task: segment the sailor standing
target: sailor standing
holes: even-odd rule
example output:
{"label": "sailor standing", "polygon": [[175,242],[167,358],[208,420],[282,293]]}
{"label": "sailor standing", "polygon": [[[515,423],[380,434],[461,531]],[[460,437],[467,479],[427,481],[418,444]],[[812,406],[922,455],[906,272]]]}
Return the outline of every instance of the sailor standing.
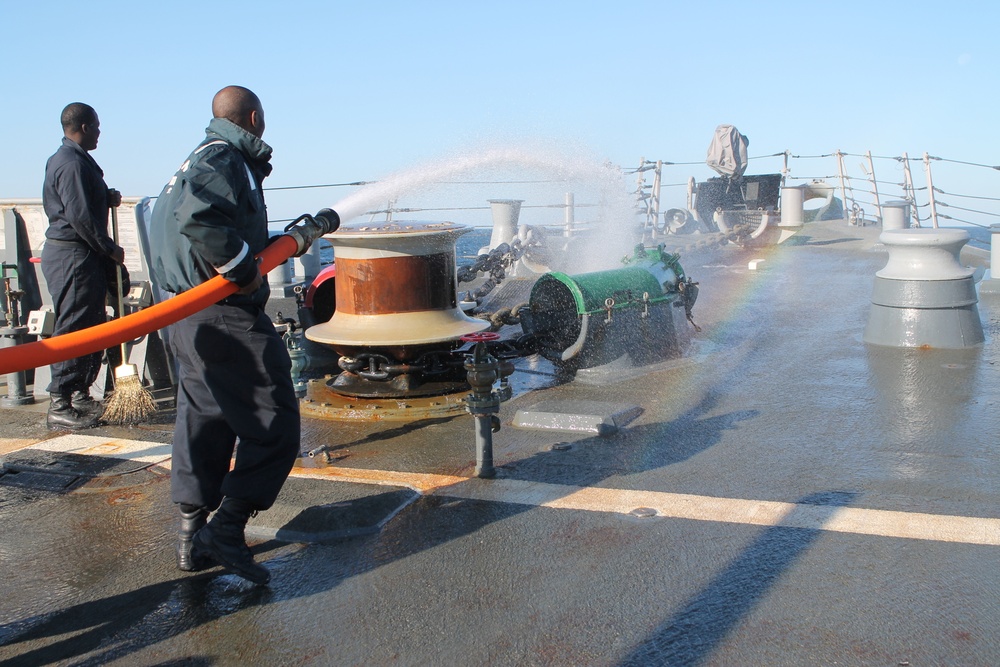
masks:
{"label": "sailor standing", "polygon": [[[108,234],[109,206],[119,207],[122,195],[105,184],[103,171],[89,152],[97,148],[100,132],[99,118],[93,107],[82,103],[71,103],[62,110],[61,119],[64,136],[61,147],[47,160],[43,190],[43,207],[49,221],[41,259],[41,266],[55,311],[54,336],[105,323],[108,289],[115,284],[118,267],[124,263],[124,251]],[[104,408],[90,396],[90,388],[99,374],[103,350],[90,355],[51,364],[50,401],[47,417],[48,428],[82,429],[95,426]]]}

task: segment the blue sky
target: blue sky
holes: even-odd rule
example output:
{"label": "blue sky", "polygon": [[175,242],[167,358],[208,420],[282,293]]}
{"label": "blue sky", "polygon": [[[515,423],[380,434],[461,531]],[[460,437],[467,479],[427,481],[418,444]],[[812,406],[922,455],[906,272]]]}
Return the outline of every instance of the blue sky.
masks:
{"label": "blue sky", "polygon": [[[0,74],[4,147],[0,168],[0,198],[39,197],[45,161],[60,141],[59,112],[69,101],[85,101],[98,109],[102,123],[101,145],[94,153],[110,184],[129,196],[155,195],[201,137],[210,117],[210,98],[222,86],[235,83],[251,88],[263,99],[275,169],[267,187],[374,180],[422,163],[490,145],[523,144],[567,147],[569,154],[631,167],[641,158],[700,162],[718,123],[732,123],[750,138],[751,157],[785,151],[811,156],[833,152],[930,155],[978,163],[999,164],[995,127],[1000,52],[995,48],[1000,6],[992,2],[686,2],[636,0],[631,2],[281,2],[86,2],[0,0],[0,24],[5,27]],[[341,200],[351,189],[274,192],[269,198],[272,218],[289,217]],[[958,192],[995,190],[999,172],[979,168],[962,177]],[[689,167],[665,175],[667,182],[713,175],[705,168]],[[752,163],[747,173],[777,171],[780,162]],[[453,199],[480,203],[486,195],[457,192]],[[515,188],[497,187],[495,197],[524,196]]]}

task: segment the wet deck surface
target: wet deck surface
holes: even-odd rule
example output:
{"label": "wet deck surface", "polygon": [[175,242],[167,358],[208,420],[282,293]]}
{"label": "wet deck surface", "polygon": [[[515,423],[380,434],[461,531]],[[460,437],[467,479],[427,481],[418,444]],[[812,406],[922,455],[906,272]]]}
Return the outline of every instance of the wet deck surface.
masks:
{"label": "wet deck surface", "polygon": [[[994,665],[1000,663],[1000,455],[996,450],[1000,300],[979,303],[988,342],[968,351],[874,349],[861,342],[874,275],[886,259],[874,246],[879,230],[833,223],[811,227],[777,250],[723,251],[682,260],[687,273],[702,284],[694,318],[702,328],[688,356],[625,377],[557,385],[539,364],[534,383],[550,387],[520,394],[502,407],[503,428],[494,438],[498,480],[475,480],[472,421],[467,415],[405,423],[305,420],[303,448],[326,447],[331,457],[304,457],[274,509],[253,521],[255,552],[272,572],[272,585],[258,589],[218,570],[188,575],[173,569],[174,509],[169,502],[169,462],[157,444],[170,441],[170,413],[140,428],[97,428],[66,455],[61,434],[44,430],[44,406],[0,411],[3,461],[20,472],[0,476],[0,664],[255,665]],[[619,433],[607,436],[513,428],[515,412],[568,401],[643,408]],[[101,458],[123,440],[137,441],[143,461]],[[766,259],[757,272],[747,268],[755,258]]]}

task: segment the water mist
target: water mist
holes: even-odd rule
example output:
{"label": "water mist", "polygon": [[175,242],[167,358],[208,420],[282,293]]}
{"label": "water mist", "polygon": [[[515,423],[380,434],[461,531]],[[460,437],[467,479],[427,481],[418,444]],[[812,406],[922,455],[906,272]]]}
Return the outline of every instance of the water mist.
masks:
{"label": "water mist", "polygon": [[[509,176],[512,170],[537,174],[560,185],[561,192],[547,201],[534,201],[519,195],[527,207],[534,205],[551,205],[563,200],[562,192],[574,192],[578,203],[596,205],[591,237],[593,241],[580,249],[580,256],[571,259],[580,272],[613,266],[631,250],[631,227],[634,223],[634,197],[626,192],[619,169],[590,157],[545,147],[518,145],[507,145],[498,147],[480,147],[396,172],[351,194],[332,206],[345,222],[409,195],[415,195],[449,181],[501,170]],[[509,192],[510,184],[503,184]]]}

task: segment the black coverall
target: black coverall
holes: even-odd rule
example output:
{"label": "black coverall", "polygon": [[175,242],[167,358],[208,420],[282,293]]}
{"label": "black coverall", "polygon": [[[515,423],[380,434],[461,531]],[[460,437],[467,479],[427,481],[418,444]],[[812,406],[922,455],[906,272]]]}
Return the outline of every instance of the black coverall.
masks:
{"label": "black coverall", "polygon": [[[216,509],[224,497],[241,500],[262,511],[272,505],[300,451],[300,414],[290,374],[291,365],[287,348],[263,309],[270,292],[266,280],[254,294],[232,296],[174,324],[169,328],[169,343],[179,365],[176,427],[173,440],[172,499],[176,504]],[[265,247],[269,239],[261,182],[271,171],[269,145],[225,119],[212,119],[205,141],[191,154],[161,193],[153,212],[150,228],[151,245],[156,251],[151,265],[161,287],[178,294],[220,274],[240,286],[250,284],[258,274],[254,256]],[[237,458],[230,471],[234,450]]]}
{"label": "black coverall", "polygon": [[[106,319],[105,307],[108,290],[107,274],[117,265],[112,256],[118,248],[108,234],[108,188],[103,178],[103,172],[94,159],[74,141],[64,137],[62,145],[46,164],[43,192],[43,207],[49,220],[41,261],[41,268],[51,295],[55,312],[54,336],[102,324]],[[100,368],[103,351],[52,364],[49,393],[66,395],[77,390],[87,391],[96,379]]]}

